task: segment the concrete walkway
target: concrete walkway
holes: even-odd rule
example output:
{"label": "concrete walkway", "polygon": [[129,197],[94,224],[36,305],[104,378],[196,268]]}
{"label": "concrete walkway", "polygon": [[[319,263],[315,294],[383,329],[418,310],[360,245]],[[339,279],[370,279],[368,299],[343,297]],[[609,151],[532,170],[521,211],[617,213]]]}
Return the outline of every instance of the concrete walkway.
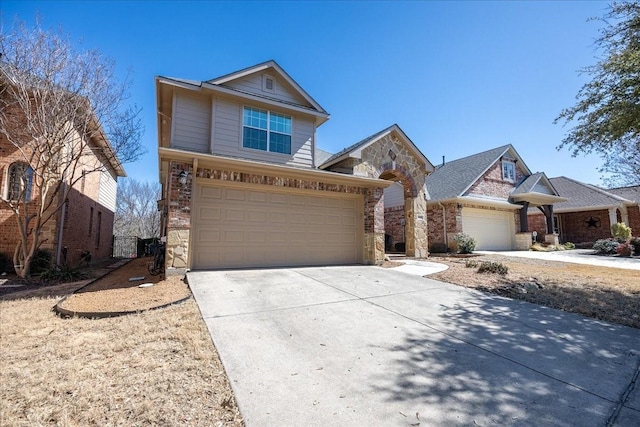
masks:
{"label": "concrete walkway", "polygon": [[572,263],[593,265],[606,267],[627,269],[640,270],[640,259],[623,257],[611,256],[594,255],[594,251],[590,249],[578,249],[574,250],[546,252],[532,251],[474,251],[474,253],[483,254],[491,254],[518,257],[539,259]]}
{"label": "concrete walkway", "polygon": [[640,426],[640,385],[636,386],[640,362],[640,331],[518,301],[501,298],[392,269],[367,266],[328,267],[202,272],[188,272],[189,284],[226,369],[247,426],[518,426],[540,425],[551,426]]}

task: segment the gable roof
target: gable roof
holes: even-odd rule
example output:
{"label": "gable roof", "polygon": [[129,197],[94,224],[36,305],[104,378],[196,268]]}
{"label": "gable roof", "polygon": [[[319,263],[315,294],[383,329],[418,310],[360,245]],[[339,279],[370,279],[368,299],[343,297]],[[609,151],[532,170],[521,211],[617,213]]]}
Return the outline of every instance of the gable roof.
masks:
{"label": "gable roof", "polygon": [[205,83],[214,85],[223,86],[231,81],[236,80],[249,75],[271,69],[278,75],[294,88],[296,92],[318,111],[323,113],[328,114],[326,110],[312,97],[281,67],[273,60],[269,60],[262,63],[252,66],[215,78],[206,81]]}
{"label": "gable roof", "polygon": [[369,136],[358,142],[344,149],[330,157],[319,166],[320,169],[325,169],[349,157],[353,157],[360,158],[362,150],[366,148],[385,136],[393,132],[397,133],[402,141],[425,166],[426,171],[434,171],[434,166],[409,138],[399,126],[398,124],[394,124],[374,134]]}
{"label": "gable roof", "polygon": [[[89,107],[86,126],[91,129],[90,133],[85,132],[84,137],[85,135],[98,151],[97,157],[104,166],[107,162],[117,176],[126,178],[126,172],[122,163],[118,157],[111,142],[106,134],[104,128],[98,119],[94,110]],[[10,85],[15,86],[21,81],[26,81],[29,89],[36,85],[40,86],[41,89],[47,89],[47,86],[42,87],[42,81],[38,78],[28,73],[21,72],[12,64],[0,60],[0,82],[3,81]],[[58,92],[80,100],[80,102],[90,105],[90,101],[85,97],[74,93],[64,92]]]}
{"label": "gable roof", "polygon": [[554,208],[556,212],[596,209],[602,209],[616,207],[626,204],[633,204],[634,201],[618,195],[614,194],[612,190],[607,190],[562,176],[560,177],[551,178],[550,180],[561,196],[567,197],[567,201],[556,204]]}
{"label": "gable roof", "polygon": [[426,182],[428,197],[429,200],[444,200],[463,196],[470,187],[497,161],[509,151],[520,163],[526,172],[530,174],[529,170],[511,144],[507,144],[496,148],[459,159],[448,162],[440,166],[431,174],[426,177]]}
{"label": "gable roof", "polygon": [[[290,109],[315,116],[316,127],[329,120],[329,113],[318,103],[274,61],[270,60],[250,67],[212,79],[204,81],[162,76],[155,76],[157,104],[164,90],[170,87],[177,87],[188,90],[197,91],[209,90],[219,93],[236,96],[270,105],[281,107],[285,105]],[[288,83],[296,94],[308,103],[307,105],[278,98],[261,93],[239,89],[228,84],[230,82],[268,69],[272,70],[274,75],[278,75],[282,79]]]}

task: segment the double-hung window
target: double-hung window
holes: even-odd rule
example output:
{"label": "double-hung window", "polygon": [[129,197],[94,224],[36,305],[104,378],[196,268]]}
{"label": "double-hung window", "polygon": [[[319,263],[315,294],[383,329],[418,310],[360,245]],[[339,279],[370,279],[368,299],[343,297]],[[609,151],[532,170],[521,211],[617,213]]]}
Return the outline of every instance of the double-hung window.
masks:
{"label": "double-hung window", "polygon": [[243,114],[243,147],[276,153],[291,154],[291,138],[292,118],[288,116],[252,107],[244,107]]}
{"label": "double-hung window", "polygon": [[502,172],[503,180],[514,182],[515,182],[515,163],[510,161],[503,161],[502,164]]}

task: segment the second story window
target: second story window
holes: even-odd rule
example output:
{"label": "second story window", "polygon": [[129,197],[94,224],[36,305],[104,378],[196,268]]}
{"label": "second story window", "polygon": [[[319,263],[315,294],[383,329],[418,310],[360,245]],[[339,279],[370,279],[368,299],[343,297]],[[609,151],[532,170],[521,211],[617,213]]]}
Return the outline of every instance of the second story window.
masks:
{"label": "second story window", "polygon": [[29,201],[31,198],[31,194],[33,182],[33,171],[28,164],[20,162],[12,163],[8,169],[7,192],[7,200],[17,200],[21,198],[25,201]]}
{"label": "second story window", "polygon": [[509,161],[503,161],[502,164],[502,170],[503,180],[514,182],[515,182],[515,165],[513,162]]}
{"label": "second story window", "polygon": [[292,120],[290,116],[283,115],[265,110],[249,107],[244,107],[243,116],[243,147],[278,153],[291,154],[291,126]]}

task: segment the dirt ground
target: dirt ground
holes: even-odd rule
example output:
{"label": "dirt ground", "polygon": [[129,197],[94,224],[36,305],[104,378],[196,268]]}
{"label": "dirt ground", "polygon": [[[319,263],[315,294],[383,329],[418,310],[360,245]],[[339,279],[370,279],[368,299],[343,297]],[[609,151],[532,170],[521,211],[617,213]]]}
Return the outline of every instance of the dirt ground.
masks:
{"label": "dirt ground", "polygon": [[[150,274],[147,267],[152,258],[140,258],[133,260],[102,278],[92,283],[67,298],[58,305],[62,308],[73,312],[90,313],[139,311],[157,307],[179,301],[190,295],[190,291],[183,278],[174,276],[166,278],[163,274],[154,276]],[[151,286],[139,287],[150,283]]]}

